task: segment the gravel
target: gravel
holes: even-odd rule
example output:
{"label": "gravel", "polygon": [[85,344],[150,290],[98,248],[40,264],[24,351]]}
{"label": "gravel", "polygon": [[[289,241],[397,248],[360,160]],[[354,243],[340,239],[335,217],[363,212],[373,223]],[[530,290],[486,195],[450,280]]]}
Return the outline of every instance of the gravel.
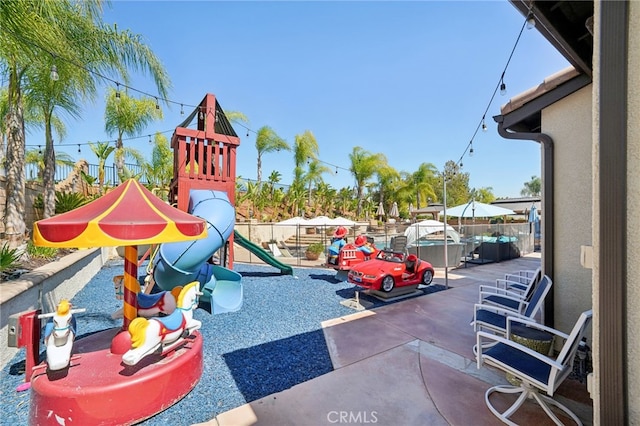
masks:
{"label": "gravel", "polygon": [[[166,410],[140,424],[147,425],[186,425],[210,420],[218,414],[332,371],[332,365],[321,327],[323,321],[356,312],[339,303],[354,296],[355,287],[345,282],[336,281],[334,270],[294,268],[294,276],[282,275],[271,266],[236,264],[234,270],[241,274],[244,291],[244,303],[240,312],[212,315],[198,308],[194,316],[203,322],[201,331],[204,341],[204,371],[198,384],[186,397]],[[114,298],[112,277],[123,272],[123,261],[111,261],[71,301],[76,308],[86,308],[88,312],[77,315],[79,338],[88,333],[121,326],[121,320],[112,320],[110,314],[122,306],[122,302]],[[24,382],[24,367],[25,353],[24,348],[0,373],[0,397],[1,407],[0,425],[27,425],[30,391],[16,392],[16,387]],[[382,304],[378,299],[361,296],[376,307]],[[435,285],[423,290],[425,294],[445,288]]]}

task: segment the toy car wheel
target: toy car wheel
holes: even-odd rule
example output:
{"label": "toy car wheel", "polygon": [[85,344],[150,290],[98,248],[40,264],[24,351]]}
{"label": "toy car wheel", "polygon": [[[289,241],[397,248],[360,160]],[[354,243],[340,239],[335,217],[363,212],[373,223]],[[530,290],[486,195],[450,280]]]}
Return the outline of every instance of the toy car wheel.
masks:
{"label": "toy car wheel", "polygon": [[395,282],[392,276],[387,276],[383,278],[381,288],[384,292],[388,292],[392,291],[395,286]]}
{"label": "toy car wheel", "polygon": [[422,284],[427,285],[431,284],[431,283],[433,279],[433,272],[430,270],[428,269],[424,271],[422,278]]}

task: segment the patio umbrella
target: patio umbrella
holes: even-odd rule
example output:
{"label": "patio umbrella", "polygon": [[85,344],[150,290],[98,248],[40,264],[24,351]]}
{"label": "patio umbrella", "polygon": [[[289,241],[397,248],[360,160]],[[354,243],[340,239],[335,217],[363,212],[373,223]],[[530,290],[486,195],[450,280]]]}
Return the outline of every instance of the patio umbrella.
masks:
{"label": "patio umbrella", "polygon": [[108,193],[86,205],[65,213],[34,223],[33,241],[36,246],[64,248],[87,247],[125,246],[124,283],[124,320],[123,329],[127,328],[130,322],[137,317],[136,296],[140,289],[137,274],[137,245],[170,242],[189,241],[207,237],[207,225],[203,219],[179,210],[167,204],[133,179],[129,179]]}
{"label": "patio umbrella", "polygon": [[514,215],[516,213],[509,209],[489,204],[482,203],[472,200],[470,202],[447,209],[447,216],[470,218],[477,217],[490,217],[510,215]]}
{"label": "patio umbrella", "polygon": [[286,219],[276,223],[276,225],[294,225],[294,226],[306,224],[307,220],[299,216],[297,216],[287,219]]}
{"label": "patio umbrella", "polygon": [[393,202],[392,207],[389,213],[389,216],[395,218],[399,216],[399,211],[398,207],[397,202]]}
{"label": "patio umbrella", "polygon": [[382,220],[382,216],[386,215],[385,214],[384,208],[382,202],[380,202],[378,206],[378,208],[376,212],[376,216],[380,217],[380,220]]}

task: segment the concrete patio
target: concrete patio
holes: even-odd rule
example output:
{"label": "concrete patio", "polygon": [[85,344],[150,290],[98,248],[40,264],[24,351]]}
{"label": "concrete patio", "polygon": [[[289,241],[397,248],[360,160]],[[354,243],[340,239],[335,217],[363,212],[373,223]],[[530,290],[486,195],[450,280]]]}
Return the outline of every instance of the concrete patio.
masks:
{"label": "concrete patio", "polygon": [[[485,406],[484,395],[488,388],[499,383],[507,384],[504,375],[490,368],[477,369],[472,350],[476,338],[470,324],[480,284],[493,283],[505,273],[525,269],[534,269],[540,265],[539,253],[534,254],[504,262],[458,268],[448,272],[448,290],[391,304],[374,310],[364,310],[323,323],[323,328],[334,371],[223,413],[203,425],[231,426],[250,425],[317,425],[346,424],[413,425],[437,425],[502,424]],[[568,378],[554,396],[574,411],[586,425],[592,424],[592,403],[584,383]],[[554,424],[537,405],[529,401],[510,418],[518,424]],[[491,399],[497,407],[507,407],[509,400],[495,394]],[[444,270],[437,270],[435,283],[444,284]],[[570,425],[570,418],[559,416]]]}

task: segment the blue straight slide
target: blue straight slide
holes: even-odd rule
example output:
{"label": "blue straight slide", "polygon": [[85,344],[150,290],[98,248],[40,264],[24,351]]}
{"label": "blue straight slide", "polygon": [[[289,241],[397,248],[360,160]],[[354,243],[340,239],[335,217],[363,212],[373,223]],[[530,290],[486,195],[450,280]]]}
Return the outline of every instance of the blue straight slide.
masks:
{"label": "blue straight slide", "polygon": [[235,208],[231,204],[226,193],[222,191],[206,190],[190,190],[188,213],[203,218],[207,223],[207,237],[199,240],[161,244],[153,265],[153,277],[156,284],[163,290],[170,290],[177,286],[182,286],[194,281],[199,281],[201,290],[204,294],[200,298],[200,306],[214,314],[238,311],[243,305],[243,291],[240,273],[207,262],[216,251],[223,247],[233,231],[235,220]]}

